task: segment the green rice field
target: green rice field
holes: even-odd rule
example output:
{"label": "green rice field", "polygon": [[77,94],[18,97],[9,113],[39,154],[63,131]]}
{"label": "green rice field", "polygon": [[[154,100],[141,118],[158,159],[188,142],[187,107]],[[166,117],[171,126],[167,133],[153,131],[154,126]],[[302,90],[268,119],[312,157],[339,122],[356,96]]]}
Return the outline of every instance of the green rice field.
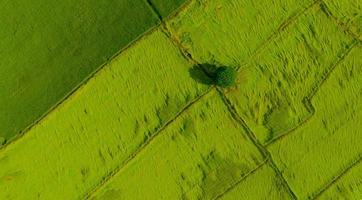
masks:
{"label": "green rice field", "polygon": [[[335,200],[362,200],[362,0],[286,0],[264,1],[240,0],[120,0],[100,1],[90,0],[49,2],[42,0],[34,2],[22,0],[0,1],[0,200],[26,200],[30,199],[59,200],[85,199],[104,200],[215,200],[302,200],[306,199]],[[203,79],[211,79],[206,66],[227,66],[236,72],[236,82],[230,87],[221,87]]]}

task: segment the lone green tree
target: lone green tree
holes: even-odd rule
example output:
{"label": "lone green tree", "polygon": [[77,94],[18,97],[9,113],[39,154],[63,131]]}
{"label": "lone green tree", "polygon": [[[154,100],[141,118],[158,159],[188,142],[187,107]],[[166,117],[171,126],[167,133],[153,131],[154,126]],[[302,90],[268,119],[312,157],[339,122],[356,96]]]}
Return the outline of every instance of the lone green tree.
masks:
{"label": "lone green tree", "polygon": [[221,87],[227,88],[235,85],[236,77],[236,72],[233,68],[224,66],[222,66],[217,68],[214,74],[214,80],[215,84]]}

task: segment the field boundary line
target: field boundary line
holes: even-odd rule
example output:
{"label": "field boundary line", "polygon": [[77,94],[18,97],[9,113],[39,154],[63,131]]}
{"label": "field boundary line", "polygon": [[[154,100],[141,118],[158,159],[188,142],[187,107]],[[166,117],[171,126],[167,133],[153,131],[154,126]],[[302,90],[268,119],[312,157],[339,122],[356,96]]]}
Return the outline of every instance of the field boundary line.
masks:
{"label": "field boundary line", "polygon": [[[291,16],[279,26],[277,30],[273,32],[271,36],[270,36],[263,42],[261,46],[257,47],[253,53],[248,57],[244,64],[241,64],[237,69],[238,72],[242,65],[243,66],[249,64],[249,61],[253,60],[259,53],[263,51],[266,46],[277,37],[288,27],[294,22],[302,15],[308,11],[311,8],[320,3],[320,0],[316,0],[307,6],[295,15]],[[166,23],[162,22],[162,26],[165,34],[172,42],[176,47],[178,47],[185,59],[189,61],[192,64],[200,66],[200,64],[197,60],[193,58],[192,54],[188,52],[188,50],[184,47],[180,41],[178,35],[169,30]],[[270,160],[273,169],[284,186],[288,191],[288,192],[293,199],[298,199],[294,193],[271,158],[270,154],[257,140],[254,136],[255,140],[251,139],[254,144],[265,157]],[[241,119],[242,123],[235,119],[234,113],[236,114],[237,118],[241,118],[236,113],[231,112],[234,119],[241,124],[244,129],[248,132],[252,133],[254,135],[249,128],[247,127],[245,122]],[[217,89],[225,99],[227,97],[218,89]],[[227,105],[229,104],[224,102],[227,106],[229,110],[229,107],[233,104]],[[207,69],[203,69],[201,65],[201,68],[205,73]],[[253,138],[251,135],[249,138]],[[256,144],[259,143],[259,145]]]}
{"label": "field boundary line", "polygon": [[[307,4],[300,10],[295,14],[290,16],[280,24],[276,30],[268,37],[266,38],[264,42],[251,53],[247,58],[245,58],[247,59],[237,66],[236,70],[238,73],[240,69],[250,64],[250,62],[262,52],[266,47],[271,42],[280,36],[281,33],[283,32],[292,24],[302,15],[309,11],[309,9],[310,9],[315,6],[320,5],[321,1],[322,0],[315,0]],[[181,52],[185,59],[191,61],[191,64],[196,65],[200,65],[201,63],[197,61],[187,49],[183,46],[177,34],[170,30],[165,20],[161,22],[161,27],[163,27],[163,31],[174,44],[175,46],[179,48]],[[185,6],[181,9],[187,9],[187,7],[191,4],[192,0],[189,0],[189,4],[183,5]],[[205,72],[207,71],[203,68],[201,69]]]}
{"label": "field boundary line", "polygon": [[[164,34],[169,38],[176,48],[178,48],[181,54],[184,58],[186,60],[191,64],[200,66],[201,70],[207,75],[208,75],[207,70],[200,65],[202,64],[197,61],[197,60],[193,58],[192,54],[188,52],[188,50],[184,47],[180,41],[178,36],[168,29],[166,22],[162,24]],[[264,160],[253,169],[252,169],[246,174],[234,183],[228,188],[226,190],[219,194],[215,197],[212,199],[218,199],[222,197],[222,196],[230,191],[234,188],[240,183],[244,180],[250,175],[254,174],[259,169],[263,166],[264,166],[268,159],[266,157]],[[186,193],[183,194],[187,194],[187,191]]]}
{"label": "field boundary line", "polygon": [[152,12],[156,15],[160,22],[161,21],[162,23],[163,19],[162,16],[156,7],[151,1],[152,0],[144,0],[144,3],[147,4],[148,8],[149,7],[151,11]]}
{"label": "field boundary line", "polygon": [[361,42],[362,41],[361,36],[357,34],[350,30],[350,28],[343,22],[337,17],[335,16],[334,15],[328,7],[328,5],[323,1],[325,0],[320,0],[321,2],[321,8],[322,10],[327,16],[329,18],[336,24],[336,26],[344,32],[348,34],[348,35]]}
{"label": "field boundary line", "polygon": [[265,147],[267,147],[278,141],[291,134],[304,125],[313,117],[316,111],[312,103],[312,100],[320,88],[330,76],[338,65],[344,61],[344,60],[360,42],[358,40],[354,39],[347,50],[344,51],[337,61],[333,63],[331,67],[327,69],[325,73],[322,76],[319,82],[317,82],[310,92],[310,93],[306,95],[307,96],[303,98],[302,103],[309,113],[305,118],[301,120],[301,122],[291,129],[290,129],[276,137],[264,144]]}
{"label": "field boundary line", "polygon": [[184,47],[180,41],[178,36],[175,34],[171,32],[166,23],[164,23],[161,25],[162,29],[161,29],[168,39],[171,40],[172,44],[179,50],[181,54],[184,58],[186,60],[192,65],[200,65],[200,64],[197,60],[193,58],[192,54],[188,52],[188,50]]}
{"label": "field boundary line", "polygon": [[[24,128],[16,135],[10,139],[5,142],[0,148],[0,153],[6,149],[10,145],[14,144],[30,131],[31,129],[43,121],[49,115],[55,111],[60,105],[69,101],[76,92],[81,89],[92,79],[102,72],[105,67],[106,67],[125,52],[129,49],[136,45],[148,36],[157,31],[160,27],[163,21],[158,20],[158,23],[151,27],[131,41],[128,44],[121,48],[114,54],[110,57],[102,64],[80,82],[62,98],[53,105],[45,112]],[[176,16],[178,13],[182,12],[185,7],[191,2],[191,0],[187,0],[184,4],[177,8],[168,16],[163,19],[169,19]]]}
{"label": "field boundary line", "polygon": [[[227,190],[231,190],[237,185],[243,181],[242,179],[246,179],[248,175],[249,176],[252,175],[256,171],[264,165],[265,165],[268,160],[266,159],[264,159],[253,168],[248,171],[247,173],[240,177],[239,178],[238,180],[234,181],[234,183],[232,183],[230,187],[226,188],[223,192],[219,194],[215,197],[212,198],[215,199],[216,199],[220,197],[224,194],[228,192]],[[189,193],[189,192],[193,190],[191,189],[184,192],[180,195],[184,195]],[[199,184],[196,183],[191,186],[191,188],[193,188]],[[212,172],[208,173],[205,175],[210,175]]]}
{"label": "field boundary line", "polygon": [[337,175],[330,180],[326,185],[322,186],[323,187],[311,195],[310,196],[309,198],[312,199],[316,199],[318,198],[333,185],[333,184],[338,183],[339,180],[351,170],[355,167],[362,163],[362,154],[360,154],[355,161],[352,161],[352,163],[344,169]]}
{"label": "field boundary line", "polygon": [[282,173],[277,166],[273,160],[271,155],[269,151],[259,142],[254,134],[243,119],[238,115],[236,110],[230,101],[225,95],[218,87],[217,90],[220,96],[227,107],[229,111],[233,117],[235,121],[239,123],[243,128],[246,134],[251,141],[259,150],[262,155],[268,160],[269,160],[271,167],[275,172],[281,183],[287,190],[292,199],[298,199],[291,187],[283,176]]}
{"label": "field boundary line", "polygon": [[[122,169],[131,161],[156,138],[159,134],[161,132],[176,119],[185,111],[194,104],[213,90],[215,86],[211,86],[202,94],[190,102],[181,110],[158,130],[144,143],[136,151],[131,154],[129,158],[122,163],[115,169],[103,178],[95,187],[85,194],[85,199],[89,199],[95,195],[99,191],[116,175],[121,172]],[[194,64],[184,53],[180,47],[174,43],[175,41],[170,38],[171,34],[168,30],[162,17],[159,13],[155,7],[149,0],[145,0],[145,1],[153,12],[157,15],[160,20],[159,26],[157,26],[166,36],[166,38],[170,39],[172,44],[180,51],[180,55],[187,61],[192,64]],[[176,17],[178,13],[182,12],[183,10],[187,8],[192,1],[191,0],[187,0],[183,5],[181,5],[177,12],[172,13],[170,17]],[[165,19],[170,19],[169,17]]]}
{"label": "field boundary line", "polygon": [[7,146],[11,145],[16,142],[24,136],[28,132],[34,127],[43,121],[48,116],[56,110],[61,104],[65,103],[70,100],[75,93],[79,90],[83,88],[86,84],[104,70],[103,69],[107,66],[115,59],[128,49],[132,47],[137,44],[137,43],[143,39],[143,37],[151,34],[156,31],[157,27],[159,27],[159,24],[155,26],[143,33],[145,34],[140,35],[134,40],[115,54],[93,72],[91,73],[73,89],[60,100],[52,106],[49,109],[33,122],[21,131],[14,137],[8,140],[4,145],[0,147],[0,152],[7,148]]}
{"label": "field boundary line", "polygon": [[141,152],[158,137],[163,130],[164,130],[177,119],[186,111],[196,103],[208,94],[215,88],[213,87],[209,87],[208,89],[191,101],[184,106],[175,116],[171,118],[157,130],[143,143],[124,161],[109,173],[105,176],[102,179],[95,187],[85,194],[85,199],[88,199],[92,197],[99,191],[113,178],[122,171],[123,168],[129,164],[132,160],[138,156],[140,152]]}
{"label": "field boundary line", "polygon": [[268,160],[266,157],[263,161],[247,173],[241,177],[234,183],[224,191],[212,199],[214,200],[219,199],[223,196],[231,191],[238,185],[244,181],[246,179],[257,172],[263,167],[267,164]]}
{"label": "field boundary line", "polygon": [[[207,70],[201,66],[201,63],[196,60],[192,55],[182,44],[179,39],[179,37],[168,28],[166,22],[162,24],[164,34],[169,38],[176,48],[178,48],[181,54],[184,58],[186,60],[191,64],[200,66],[201,70],[207,75],[208,75]],[[219,194],[215,197],[212,199],[218,199],[228,192],[232,190],[234,188],[241,182],[250,175],[254,173],[263,166],[267,162],[267,158],[265,158],[262,162],[253,169],[243,176],[237,181],[234,183],[232,183],[231,187],[227,188],[226,190]],[[187,191],[186,193],[183,194],[187,194]]]}

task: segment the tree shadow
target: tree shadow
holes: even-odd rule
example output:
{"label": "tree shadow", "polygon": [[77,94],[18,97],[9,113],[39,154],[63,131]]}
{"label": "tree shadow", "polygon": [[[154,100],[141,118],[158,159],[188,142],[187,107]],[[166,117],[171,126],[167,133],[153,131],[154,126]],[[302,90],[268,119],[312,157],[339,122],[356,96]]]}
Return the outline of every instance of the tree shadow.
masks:
{"label": "tree shadow", "polygon": [[196,81],[202,84],[209,85],[215,84],[216,72],[217,68],[219,68],[215,65],[209,64],[205,63],[207,64],[203,64],[195,65],[191,68],[189,70],[190,77],[194,79]]}

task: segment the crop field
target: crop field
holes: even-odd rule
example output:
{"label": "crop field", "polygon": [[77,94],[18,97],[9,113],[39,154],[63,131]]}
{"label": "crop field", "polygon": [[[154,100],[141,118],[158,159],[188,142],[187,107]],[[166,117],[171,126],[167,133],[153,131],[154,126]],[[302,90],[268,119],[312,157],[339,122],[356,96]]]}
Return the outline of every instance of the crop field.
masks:
{"label": "crop field", "polygon": [[[56,2],[15,0],[11,1],[0,1],[0,155],[0,199],[56,199],[132,200],[143,199],[198,199],[253,200],[338,199],[357,200],[362,198],[362,0],[284,0],[268,1],[234,0],[123,0],[100,1],[90,0]],[[236,71],[236,82],[230,87],[223,87],[212,82],[208,71],[210,66],[226,66]]]}
{"label": "crop field", "polygon": [[[18,0],[14,1],[0,1],[0,49],[0,58],[1,62],[0,73],[0,139],[3,143],[20,133],[70,93],[103,64],[107,62],[121,49],[150,29],[160,23],[160,19],[146,2],[142,0],[112,0],[108,1],[88,0],[73,1],[69,0],[51,3],[45,0],[38,1],[34,3],[26,0]],[[162,9],[162,16],[166,16],[176,8],[166,4]],[[179,0],[177,6],[184,2]],[[162,5],[159,0],[156,5]]]}

